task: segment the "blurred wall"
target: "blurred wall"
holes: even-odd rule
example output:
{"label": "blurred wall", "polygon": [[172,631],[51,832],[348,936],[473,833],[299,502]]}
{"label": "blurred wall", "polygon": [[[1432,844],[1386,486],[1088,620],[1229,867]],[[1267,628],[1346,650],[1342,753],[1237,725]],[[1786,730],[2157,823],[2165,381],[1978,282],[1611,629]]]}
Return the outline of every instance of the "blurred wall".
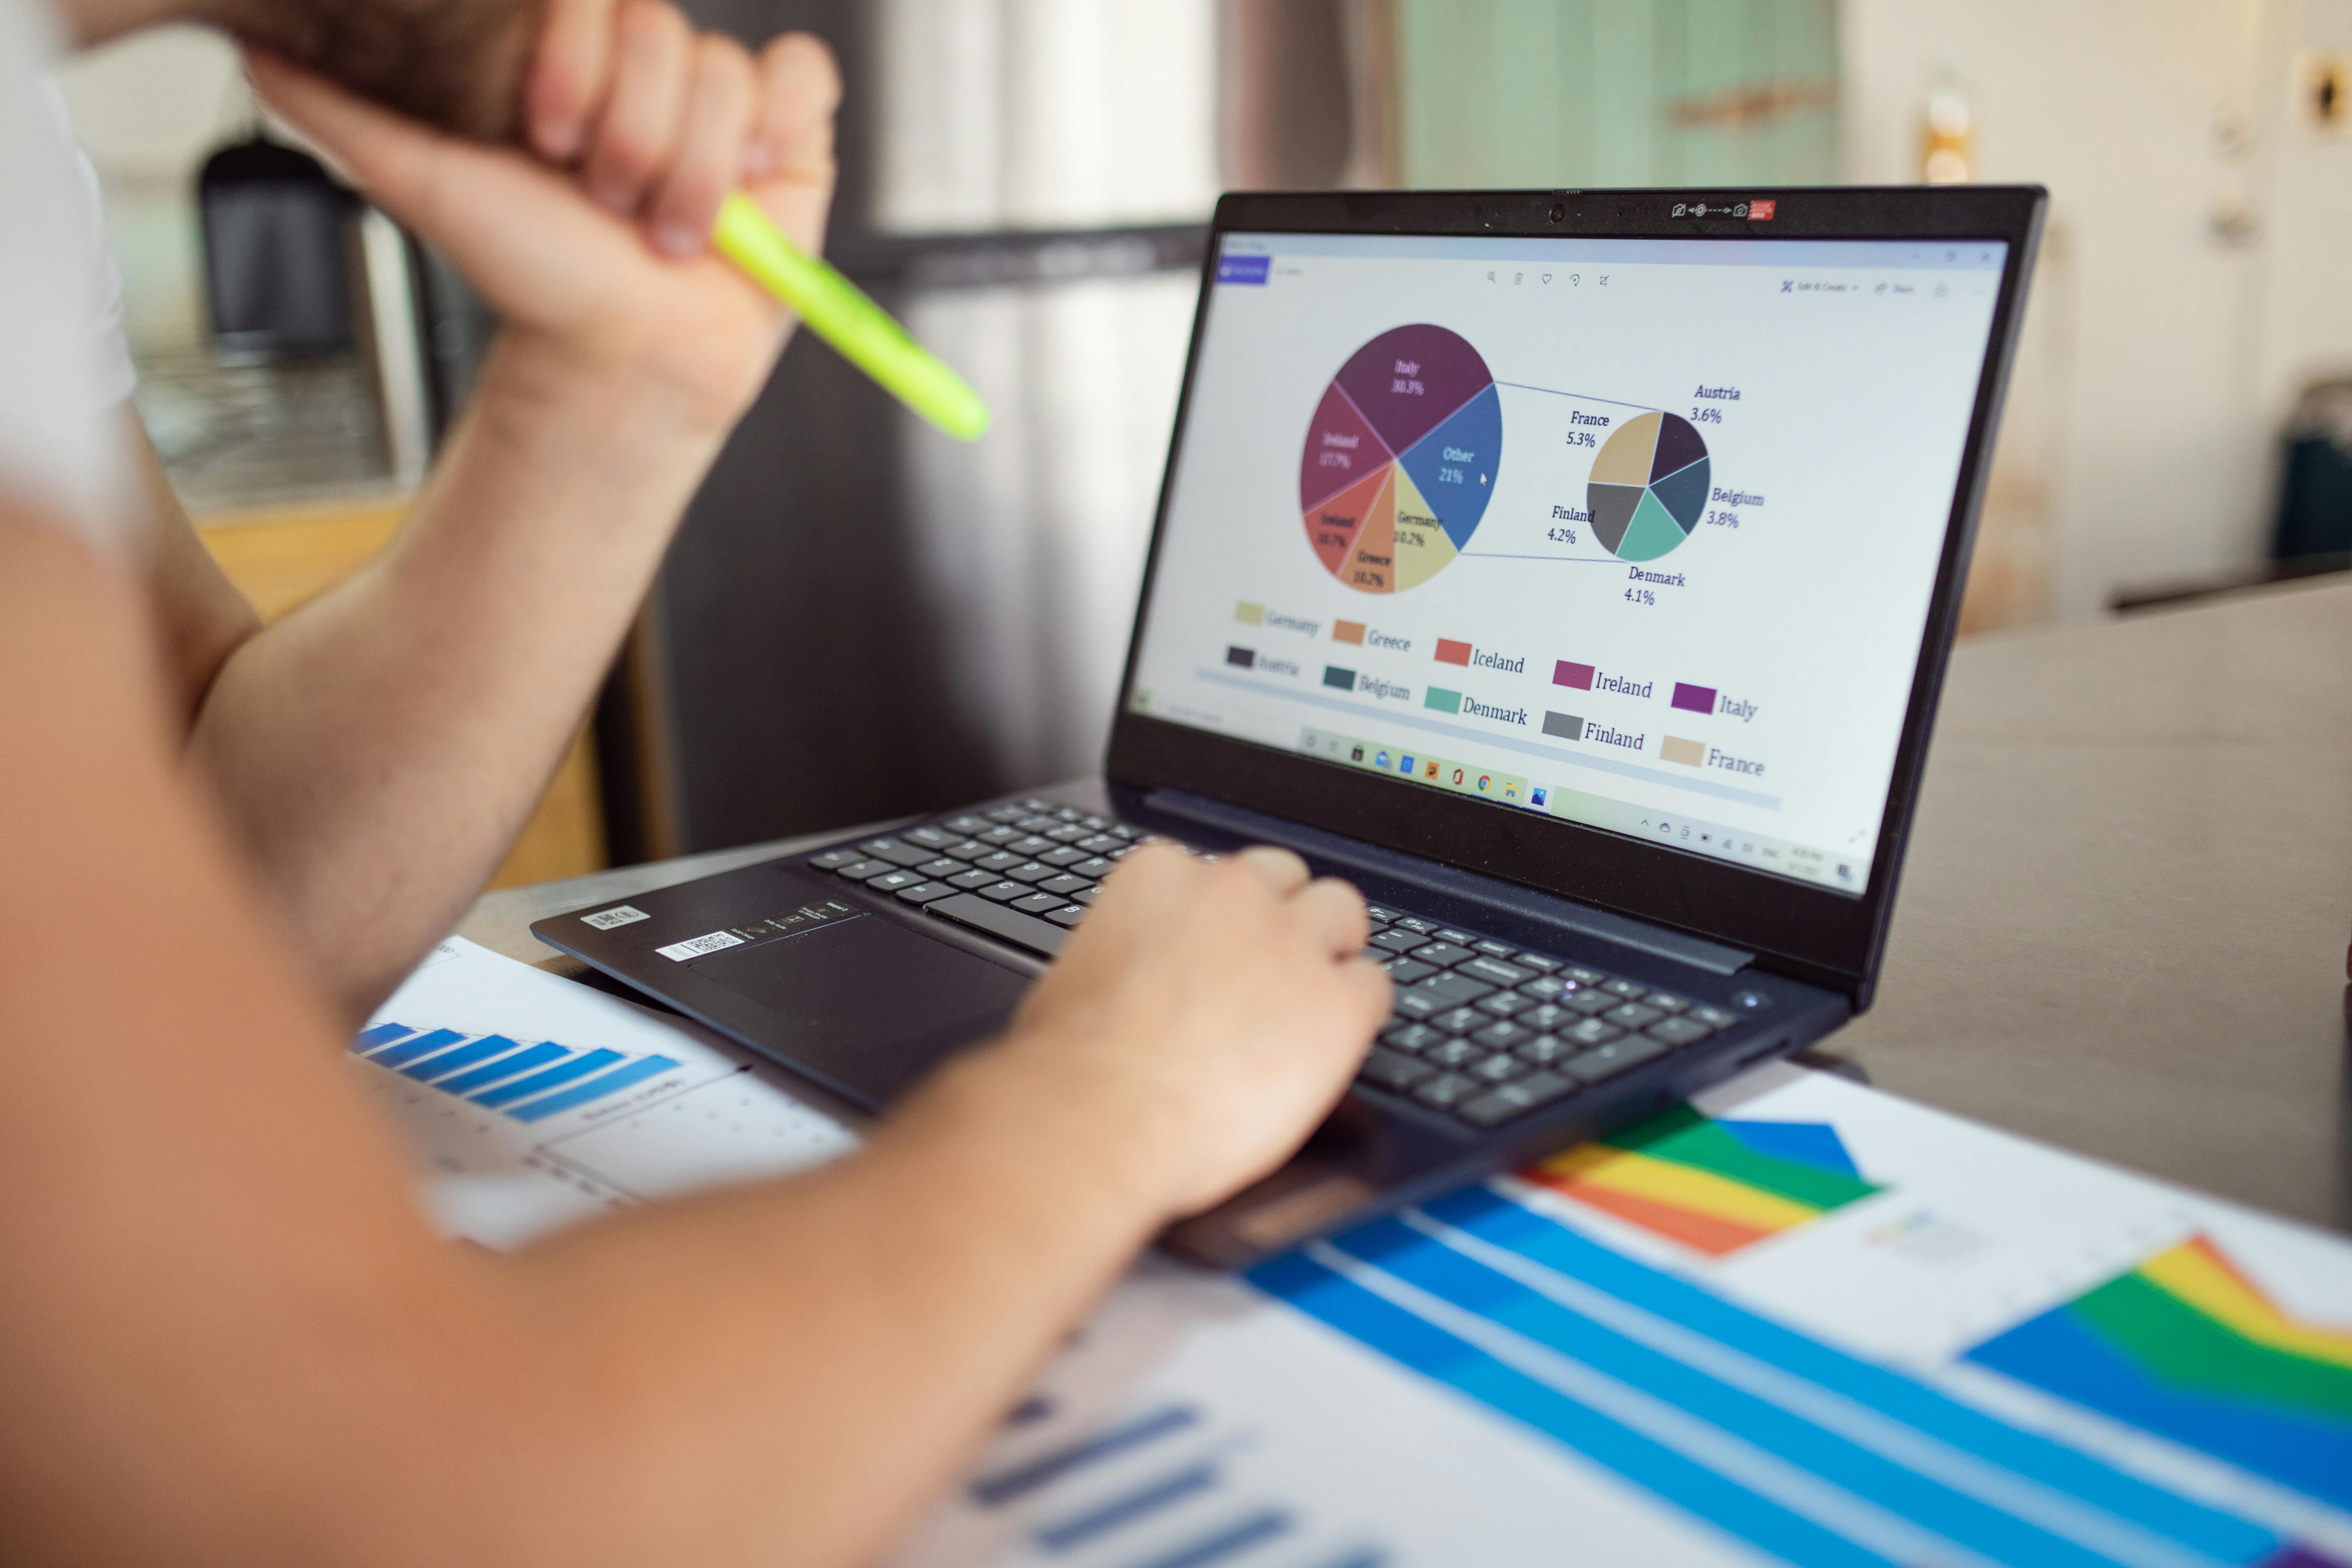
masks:
{"label": "blurred wall", "polygon": [[1917,180],[1927,92],[1938,79],[1957,83],[1971,103],[1978,179],[2042,182],[2053,192],[2052,252],[2029,327],[2029,377],[2011,412],[2015,435],[2051,447],[2037,460],[2048,484],[2051,602],[2063,617],[2097,614],[2116,586],[2191,577],[2253,562],[2263,552],[2274,499],[2276,430],[2295,389],[2310,375],[2352,361],[2352,142],[2319,141],[2298,127],[2290,100],[2291,61],[2307,45],[2352,46],[2352,0],[1843,0],[1844,175],[1868,183]]}

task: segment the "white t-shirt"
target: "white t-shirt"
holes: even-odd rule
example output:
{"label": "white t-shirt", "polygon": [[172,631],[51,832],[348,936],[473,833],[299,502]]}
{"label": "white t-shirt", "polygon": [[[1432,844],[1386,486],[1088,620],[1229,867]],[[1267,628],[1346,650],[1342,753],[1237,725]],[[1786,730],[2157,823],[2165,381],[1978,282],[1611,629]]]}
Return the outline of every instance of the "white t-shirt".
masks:
{"label": "white t-shirt", "polygon": [[121,543],[131,524],[114,410],[132,389],[132,373],[121,333],[121,285],[109,250],[95,174],[72,140],[61,99],[47,75],[55,37],[49,16],[30,0],[0,0],[0,485],[46,507],[103,544]]}

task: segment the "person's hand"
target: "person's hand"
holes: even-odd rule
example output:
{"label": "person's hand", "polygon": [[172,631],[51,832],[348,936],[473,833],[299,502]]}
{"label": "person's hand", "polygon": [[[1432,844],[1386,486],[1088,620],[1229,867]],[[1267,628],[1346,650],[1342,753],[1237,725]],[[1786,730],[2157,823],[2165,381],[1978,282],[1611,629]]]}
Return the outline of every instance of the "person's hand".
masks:
{"label": "person's hand", "polygon": [[1288,851],[1258,847],[1212,864],[1194,860],[1172,847],[1151,846],[1128,858],[1106,883],[1103,896],[1019,1011],[1003,1053],[1039,1067],[1061,1091],[1079,1094],[1145,1156],[1167,1218],[1196,1212],[1281,1164],[1338,1100],[1390,1005],[1390,981],[1363,952],[1369,927],[1362,899],[1344,882],[1310,879],[1305,864]]}
{"label": "person's hand", "polygon": [[502,319],[509,342],[551,374],[544,384],[621,384],[667,395],[690,425],[723,433],[762,386],[791,326],[788,313],[707,247],[719,201],[740,185],[805,250],[819,251],[833,186],[833,114],[841,88],[831,56],[815,38],[788,34],[756,58],[728,38],[695,34],[677,10],[657,0],[553,0],[523,85],[522,131],[538,153],[472,141],[415,122],[259,48],[248,48],[249,69],[264,100],[337,161],[373,202],[445,252]]}

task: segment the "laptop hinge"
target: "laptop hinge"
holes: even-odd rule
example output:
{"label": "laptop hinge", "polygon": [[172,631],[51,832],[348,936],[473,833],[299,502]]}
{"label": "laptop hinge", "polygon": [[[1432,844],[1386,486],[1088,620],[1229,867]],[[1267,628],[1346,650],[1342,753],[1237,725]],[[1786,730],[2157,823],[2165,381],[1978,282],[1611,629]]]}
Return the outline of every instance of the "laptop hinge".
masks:
{"label": "laptop hinge", "polygon": [[1735,974],[1754,963],[1753,953],[1584,905],[1475,873],[1179,790],[1152,790],[1143,800],[1149,810],[1294,849],[1318,861],[1486,905],[1719,974]]}

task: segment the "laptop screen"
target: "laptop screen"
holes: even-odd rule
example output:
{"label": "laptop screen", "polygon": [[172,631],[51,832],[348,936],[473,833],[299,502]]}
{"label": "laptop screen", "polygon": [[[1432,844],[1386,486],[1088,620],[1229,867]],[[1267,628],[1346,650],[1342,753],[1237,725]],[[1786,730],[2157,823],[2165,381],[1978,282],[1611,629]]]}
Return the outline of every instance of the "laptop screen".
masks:
{"label": "laptop screen", "polygon": [[1448,791],[1859,896],[1867,884],[1988,346],[2008,247],[2000,242],[1538,238],[1234,233],[1223,236],[1205,312],[1128,704],[1135,712],[1388,776],[1398,789]]}

